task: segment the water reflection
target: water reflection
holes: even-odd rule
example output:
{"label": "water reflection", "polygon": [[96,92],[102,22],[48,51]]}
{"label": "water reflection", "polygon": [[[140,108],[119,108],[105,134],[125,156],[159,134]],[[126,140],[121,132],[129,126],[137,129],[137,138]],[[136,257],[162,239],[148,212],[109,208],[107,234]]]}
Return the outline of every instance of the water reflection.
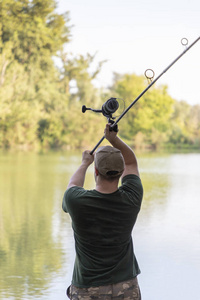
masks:
{"label": "water reflection", "polygon": [[50,279],[62,266],[62,250],[60,238],[53,239],[52,232],[52,217],[54,213],[54,197],[55,181],[56,175],[54,165],[51,160],[55,157],[43,157],[35,155],[25,154],[21,154],[13,155],[9,154],[1,156],[0,167],[0,197],[1,201],[0,224],[0,257],[1,261],[0,284],[2,296],[7,299],[12,295],[17,299],[26,299],[26,294],[31,295],[41,295],[48,287]]}
{"label": "water reflection", "polygon": [[[74,256],[74,245],[70,219],[68,215],[63,213],[61,209],[61,200],[69,178],[81,160],[80,153],[50,153],[43,155],[17,153],[19,154],[0,154],[0,299],[18,299],[22,300],[33,299],[47,300],[66,299],[65,290],[71,279]],[[198,299],[197,292],[199,288],[197,279],[200,275],[200,260],[199,256],[200,246],[199,196],[200,192],[200,154],[151,154],[139,156],[140,172],[144,187],[144,199],[136,227],[133,233],[136,253],[142,272],[139,279],[140,281],[144,300],[191,299]],[[90,167],[86,181],[86,187],[90,189],[94,187],[93,167]],[[192,290],[186,288],[182,284],[186,274],[191,274],[188,283]],[[170,288],[166,291],[166,281]]]}
{"label": "water reflection", "polygon": [[[198,299],[199,291],[200,261],[200,224],[199,213],[200,205],[199,201],[200,185],[200,154],[172,154],[154,158],[152,156],[149,163],[146,158],[141,158],[141,164],[143,171],[145,189],[147,193],[144,200],[142,209],[134,235],[138,251],[138,257],[144,275],[139,278],[143,289],[143,299],[150,300],[185,299]],[[150,181],[153,185],[151,190]]]}

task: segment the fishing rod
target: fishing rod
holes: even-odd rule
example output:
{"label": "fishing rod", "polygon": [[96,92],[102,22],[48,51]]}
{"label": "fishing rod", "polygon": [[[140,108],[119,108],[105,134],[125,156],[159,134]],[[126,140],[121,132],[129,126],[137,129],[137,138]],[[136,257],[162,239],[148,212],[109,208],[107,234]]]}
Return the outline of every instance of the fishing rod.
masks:
{"label": "fishing rod", "polygon": [[[117,98],[111,98],[107,101],[106,101],[102,107],[102,110],[95,111],[97,112],[101,112],[107,117],[110,122],[111,120],[112,125],[110,126],[111,130],[117,130],[116,128],[117,124],[132,107],[150,88],[151,86],[155,84],[156,81],[174,65],[181,57],[199,41],[200,37],[200,35],[190,46],[186,47],[186,48],[173,62],[166,68],[153,80],[154,74],[153,70],[149,69],[146,70],[145,75],[151,82],[137,98],[131,103],[115,121],[113,121],[112,114],[113,113],[117,110],[118,106],[115,102],[117,102]],[[102,142],[105,138],[105,136],[103,136],[90,153],[92,155],[97,148]],[[181,42],[183,46],[187,46],[188,42],[189,41],[185,38],[184,37],[181,41]],[[110,114],[105,114],[103,110],[106,107],[109,113]],[[84,105],[82,108],[82,112],[85,112],[87,109]],[[149,76],[147,74],[149,70],[152,74],[153,75]]]}

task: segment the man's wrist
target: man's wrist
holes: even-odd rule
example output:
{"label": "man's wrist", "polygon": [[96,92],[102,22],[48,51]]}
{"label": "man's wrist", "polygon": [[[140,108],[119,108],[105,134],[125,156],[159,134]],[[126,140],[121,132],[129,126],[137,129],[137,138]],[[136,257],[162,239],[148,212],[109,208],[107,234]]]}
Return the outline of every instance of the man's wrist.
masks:
{"label": "man's wrist", "polygon": [[112,145],[116,143],[118,139],[119,139],[117,135],[115,136],[110,139],[108,139],[109,143]]}
{"label": "man's wrist", "polygon": [[85,168],[88,168],[91,163],[86,161],[82,161],[81,166]]}
{"label": "man's wrist", "polygon": [[110,142],[112,146],[116,147],[118,143],[120,140],[118,136],[115,136],[115,137],[109,140],[109,142]]}

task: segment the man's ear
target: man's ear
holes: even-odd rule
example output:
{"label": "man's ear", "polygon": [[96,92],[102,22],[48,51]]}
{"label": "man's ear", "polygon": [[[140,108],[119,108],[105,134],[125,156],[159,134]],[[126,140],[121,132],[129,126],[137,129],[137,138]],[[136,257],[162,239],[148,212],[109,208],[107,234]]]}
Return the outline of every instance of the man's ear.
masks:
{"label": "man's ear", "polygon": [[93,167],[95,168],[95,174],[97,177],[99,174],[99,172],[96,168],[97,167]]}

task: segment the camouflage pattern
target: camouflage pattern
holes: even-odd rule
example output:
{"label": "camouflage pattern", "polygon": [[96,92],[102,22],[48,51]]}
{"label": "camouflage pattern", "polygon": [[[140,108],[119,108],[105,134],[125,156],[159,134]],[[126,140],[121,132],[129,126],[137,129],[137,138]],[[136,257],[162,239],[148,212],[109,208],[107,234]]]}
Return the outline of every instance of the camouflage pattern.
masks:
{"label": "camouflage pattern", "polygon": [[86,288],[78,288],[73,285],[70,286],[67,291],[67,296],[72,300],[112,300],[122,300],[120,299],[129,300],[141,300],[141,296],[140,289],[138,283],[137,278],[134,278],[134,279],[127,281],[115,284],[103,286],[94,287]]}

